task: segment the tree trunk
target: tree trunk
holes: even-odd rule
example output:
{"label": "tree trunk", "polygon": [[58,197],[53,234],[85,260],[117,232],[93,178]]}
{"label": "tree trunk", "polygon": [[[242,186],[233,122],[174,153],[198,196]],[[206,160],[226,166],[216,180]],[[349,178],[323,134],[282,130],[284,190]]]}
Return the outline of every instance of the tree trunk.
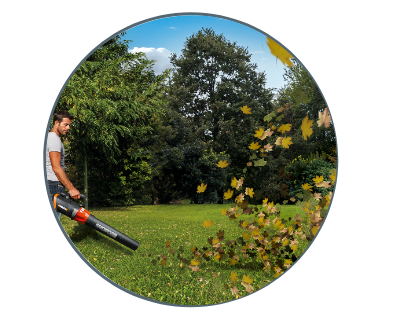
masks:
{"label": "tree trunk", "polygon": [[84,194],[86,198],[84,205],[85,209],[88,210],[88,178],[87,161],[87,157],[85,153],[84,158]]}
{"label": "tree trunk", "polygon": [[224,198],[224,190],[222,187],[218,192],[218,198],[219,196],[218,203],[219,204],[223,204]]}
{"label": "tree trunk", "polygon": [[154,205],[158,205],[159,204],[158,193],[158,182],[156,181],[152,184],[153,196],[152,194],[153,202]]}

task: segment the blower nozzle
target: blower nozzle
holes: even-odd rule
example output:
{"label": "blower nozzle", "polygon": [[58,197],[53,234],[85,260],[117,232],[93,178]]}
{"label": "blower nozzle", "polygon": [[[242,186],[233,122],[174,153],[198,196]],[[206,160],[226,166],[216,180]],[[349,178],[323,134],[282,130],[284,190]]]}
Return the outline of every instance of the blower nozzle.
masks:
{"label": "blower nozzle", "polygon": [[[81,206],[75,202],[71,200],[69,196],[62,193],[54,195],[53,202],[55,210],[65,215],[71,219],[88,226],[100,232],[132,250],[136,250],[139,246],[139,242],[135,241],[124,234],[98,219]],[[85,202],[85,196],[81,194],[80,196]]]}

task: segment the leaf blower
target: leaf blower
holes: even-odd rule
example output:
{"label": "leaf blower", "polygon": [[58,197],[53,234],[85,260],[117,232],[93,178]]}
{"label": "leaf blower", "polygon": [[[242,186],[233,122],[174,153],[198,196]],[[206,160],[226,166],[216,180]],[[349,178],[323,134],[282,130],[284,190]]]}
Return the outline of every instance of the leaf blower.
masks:
{"label": "leaf blower", "polygon": [[[135,251],[139,246],[139,242],[132,239],[98,219],[94,215],[90,213],[80,205],[70,199],[69,195],[65,195],[64,193],[56,194],[53,199],[53,203],[55,210],[78,222],[79,223],[84,224],[96,230],[113,239],[123,245]],[[85,196],[81,194],[80,197],[85,203]]]}

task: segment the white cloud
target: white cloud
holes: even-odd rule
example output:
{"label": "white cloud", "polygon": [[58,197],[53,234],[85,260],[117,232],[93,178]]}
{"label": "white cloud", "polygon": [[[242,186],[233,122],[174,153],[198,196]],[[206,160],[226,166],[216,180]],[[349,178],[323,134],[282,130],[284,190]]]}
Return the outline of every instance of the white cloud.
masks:
{"label": "white cloud", "polygon": [[129,51],[133,53],[136,52],[143,52],[149,60],[156,60],[156,61],[153,67],[154,70],[157,75],[161,74],[163,71],[169,68],[172,68],[169,58],[172,52],[171,53],[168,49],[162,48],[148,48],[144,47],[138,48],[139,47],[135,47]]}
{"label": "white cloud", "polygon": [[168,27],[171,29],[178,29],[175,27]]}

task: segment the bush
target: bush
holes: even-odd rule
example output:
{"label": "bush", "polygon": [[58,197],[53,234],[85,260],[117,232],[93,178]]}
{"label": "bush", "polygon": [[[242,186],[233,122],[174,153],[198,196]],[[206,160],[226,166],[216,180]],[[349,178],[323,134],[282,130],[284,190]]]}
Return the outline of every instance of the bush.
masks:
{"label": "bush", "polygon": [[[307,184],[312,185],[316,183],[312,180],[319,176],[323,176],[326,181],[336,168],[336,166],[334,163],[324,160],[324,155],[320,156],[317,154],[313,155],[306,159],[300,156],[294,159],[291,163],[286,166],[285,171],[289,179],[285,182],[289,187],[289,197],[293,197],[297,198],[296,195],[304,191],[302,185]],[[312,190],[314,192],[320,193],[323,197],[327,195],[331,191],[333,191],[333,185],[329,188],[318,187],[314,186]]]}

